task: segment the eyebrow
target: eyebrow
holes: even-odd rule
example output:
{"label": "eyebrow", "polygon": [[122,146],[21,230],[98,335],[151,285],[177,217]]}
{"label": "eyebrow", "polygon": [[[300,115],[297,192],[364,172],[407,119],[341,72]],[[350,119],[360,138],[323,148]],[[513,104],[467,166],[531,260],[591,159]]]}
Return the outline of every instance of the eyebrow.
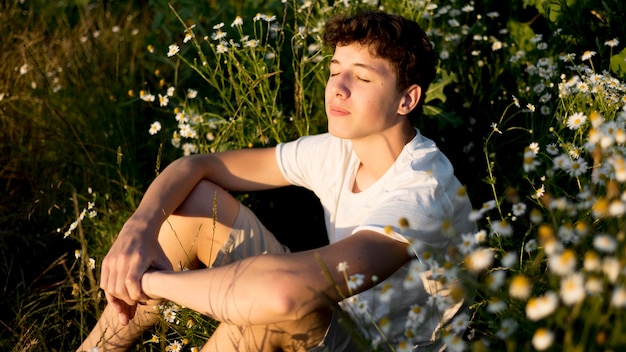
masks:
{"label": "eyebrow", "polygon": [[[363,63],[358,63],[358,62],[353,64],[350,66],[354,66],[366,69],[367,70],[372,71],[378,74],[381,74],[380,70],[371,65]],[[341,63],[336,59],[331,59],[329,66],[333,64],[337,64],[340,65]]]}

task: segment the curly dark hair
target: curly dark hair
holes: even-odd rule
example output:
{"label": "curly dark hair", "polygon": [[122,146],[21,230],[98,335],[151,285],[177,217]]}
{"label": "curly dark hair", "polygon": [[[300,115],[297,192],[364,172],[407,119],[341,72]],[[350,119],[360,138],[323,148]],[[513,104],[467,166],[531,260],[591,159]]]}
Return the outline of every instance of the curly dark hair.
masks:
{"label": "curly dark hair", "polygon": [[432,45],[423,29],[415,22],[398,15],[391,14],[380,11],[363,11],[352,16],[342,15],[335,15],[326,22],[323,39],[325,45],[334,51],[337,46],[343,46],[355,43],[368,46],[373,55],[388,60],[394,67],[397,78],[399,92],[415,83],[421,87],[422,93],[418,106],[409,114],[409,118],[413,123],[422,111],[426,92],[430,84],[435,79],[437,60]]}

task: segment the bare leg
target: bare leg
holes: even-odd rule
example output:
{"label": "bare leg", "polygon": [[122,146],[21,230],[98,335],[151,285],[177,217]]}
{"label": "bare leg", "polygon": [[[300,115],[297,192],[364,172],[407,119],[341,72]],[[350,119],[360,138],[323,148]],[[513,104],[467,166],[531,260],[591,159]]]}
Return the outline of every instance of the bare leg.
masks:
{"label": "bare leg", "polygon": [[[159,242],[175,270],[194,269],[202,262],[206,265],[210,265],[230,233],[230,229],[239,210],[239,202],[222,189],[207,181],[200,182],[186,200],[162,226],[159,235]],[[115,311],[107,306],[96,325],[77,351],[86,351],[96,346],[101,347],[103,351],[125,351],[133,345],[142,332],[154,325],[158,319],[154,305],[137,306],[137,311],[134,318],[125,326],[120,325]],[[213,209],[217,210],[217,222],[213,222]]]}
{"label": "bare leg", "polygon": [[202,350],[202,352],[273,352],[277,351],[292,352],[304,352],[318,345],[323,339],[331,319],[331,310],[320,310],[312,313],[297,321],[292,321],[264,326],[238,326],[221,323]]}

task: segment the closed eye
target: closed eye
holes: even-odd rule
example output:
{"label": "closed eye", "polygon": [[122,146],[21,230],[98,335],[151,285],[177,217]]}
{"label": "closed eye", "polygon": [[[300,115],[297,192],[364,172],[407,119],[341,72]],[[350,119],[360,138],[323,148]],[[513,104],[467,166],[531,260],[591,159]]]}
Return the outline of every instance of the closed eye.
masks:
{"label": "closed eye", "polygon": [[[368,79],[364,78],[357,75],[354,75],[354,77],[358,80],[362,82],[367,83],[372,82]],[[335,77],[340,75],[340,73],[338,72],[330,72],[329,76],[331,77]]]}

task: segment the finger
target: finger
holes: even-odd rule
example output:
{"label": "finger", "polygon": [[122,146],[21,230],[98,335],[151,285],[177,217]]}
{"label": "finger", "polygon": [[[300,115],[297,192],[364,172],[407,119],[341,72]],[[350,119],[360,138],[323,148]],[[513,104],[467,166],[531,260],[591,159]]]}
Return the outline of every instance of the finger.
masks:
{"label": "finger", "polygon": [[117,314],[121,313],[123,309],[122,304],[124,302],[118,299],[107,291],[105,291],[105,295],[107,299],[109,305],[114,309]]}
{"label": "finger", "polygon": [[136,306],[130,306],[123,301],[108,293],[105,293],[109,302],[109,305],[113,308],[117,315],[119,321],[121,325],[125,326],[134,316],[136,308]]}
{"label": "finger", "polygon": [[127,289],[125,277],[122,273],[125,272],[123,264],[125,263],[121,262],[118,265],[122,266],[116,271],[115,276],[115,282],[107,284],[109,287],[113,286],[112,291],[115,297],[119,299],[124,301],[128,305],[133,305],[135,302],[130,296]]}
{"label": "finger", "polygon": [[128,313],[128,310],[125,310],[125,311],[118,313],[118,319],[121,325],[124,326],[128,325],[129,321],[130,321]]}
{"label": "finger", "polygon": [[127,261],[123,258],[117,258],[115,265],[109,268],[109,276],[106,291],[107,291],[118,299],[124,301],[128,305],[133,305],[135,302],[129,297],[127,288],[126,287],[125,277],[126,269]]}
{"label": "finger", "polygon": [[100,284],[100,288],[106,292],[108,292],[108,288],[107,286],[109,279],[110,274],[108,264],[106,257],[105,257],[101,265],[101,273]]}
{"label": "finger", "polygon": [[102,265],[102,273],[103,273],[101,278],[100,287],[108,294],[107,299],[110,303],[112,300],[108,298],[110,297],[122,298],[121,297],[118,291],[117,282],[117,264],[113,264],[110,259],[108,254],[104,259]]}
{"label": "finger", "polygon": [[135,267],[135,269],[129,271],[127,276],[125,280],[125,286],[127,290],[129,297],[135,302],[139,301],[142,297],[141,282],[141,278],[146,269],[144,268],[139,268]]}
{"label": "finger", "polygon": [[118,314],[118,319],[121,325],[126,326],[129,322],[134,316],[135,312],[135,305],[127,305],[125,302],[121,301],[121,302],[123,308]]}

